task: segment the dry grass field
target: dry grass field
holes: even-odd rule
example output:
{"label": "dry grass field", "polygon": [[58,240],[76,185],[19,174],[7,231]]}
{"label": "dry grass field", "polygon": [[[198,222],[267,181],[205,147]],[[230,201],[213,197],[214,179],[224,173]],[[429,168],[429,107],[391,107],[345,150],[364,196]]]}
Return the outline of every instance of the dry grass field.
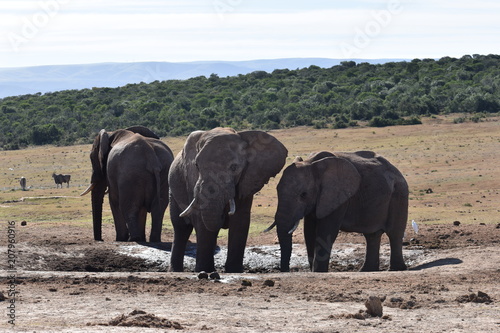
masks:
{"label": "dry grass field", "polygon": [[[113,242],[114,230],[109,205],[105,202],[103,242],[94,242],[92,236],[90,197],[78,196],[89,184],[91,172],[89,157],[90,145],[63,147],[44,146],[15,151],[0,151],[0,219],[1,227],[0,286],[0,331],[59,332],[152,332],[179,329],[189,332],[428,332],[484,332],[500,330],[500,248],[500,117],[485,118],[480,122],[454,123],[456,115],[423,119],[422,125],[375,128],[325,129],[297,128],[272,132],[289,150],[287,165],[297,156],[307,156],[310,152],[322,150],[339,151],[372,150],[385,157],[402,171],[410,186],[409,220],[416,220],[420,230],[418,234],[408,225],[404,254],[410,269],[405,272],[389,272],[357,273],[363,254],[364,239],[361,235],[341,233],[334,245],[330,274],[309,273],[306,266],[297,266],[292,273],[278,273],[275,267],[262,266],[254,261],[246,264],[247,272],[239,275],[222,274],[221,283],[198,279],[194,273],[167,273],[172,229],[167,212],[164,222],[163,243],[158,247],[142,244]],[[276,244],[275,233],[261,233],[272,222],[276,206],[276,188],[280,174],[255,196],[248,247],[251,254],[263,254]],[[8,221],[16,221],[15,271],[6,276],[8,262],[6,242]],[[380,296],[383,302],[384,317],[369,317],[362,310],[368,296]],[[12,280],[16,286],[16,327],[9,325],[6,309],[12,299],[7,296]],[[71,175],[70,187],[57,188],[51,176],[53,172]],[[182,147],[185,137],[163,139],[176,154]],[[294,235],[294,252],[303,253],[302,230],[300,226]],[[18,181],[21,176],[26,177],[29,189],[22,192]],[[382,265],[386,267],[388,248],[384,239]],[[274,262],[279,261],[279,253],[267,253]],[[226,233],[221,232],[219,244],[224,247]]]}
{"label": "dry grass field", "polygon": [[[306,156],[312,152],[321,150],[340,151],[372,150],[385,157],[402,171],[410,186],[410,218],[421,223],[448,223],[457,220],[466,224],[480,222],[488,224],[498,223],[500,178],[500,118],[487,118],[482,122],[453,124],[453,117],[426,118],[423,125],[378,128],[359,128],[335,130],[329,129],[317,130],[309,128],[297,128],[272,132],[289,150],[287,165],[297,156]],[[89,197],[78,197],[89,184],[91,169],[89,157],[90,145],[67,147],[44,146],[15,151],[0,151],[2,169],[0,173],[0,220],[25,220],[42,225],[65,224],[91,227],[91,210]],[[272,220],[276,204],[275,188],[280,176],[279,174],[255,197],[253,215],[255,233]],[[53,172],[71,175],[70,187],[56,188],[51,176]],[[182,147],[185,137],[163,138],[176,154]],[[19,179],[22,175],[27,178],[28,191],[20,191]],[[109,208],[103,217],[108,224],[113,224]],[[164,224],[169,229],[168,215]]]}

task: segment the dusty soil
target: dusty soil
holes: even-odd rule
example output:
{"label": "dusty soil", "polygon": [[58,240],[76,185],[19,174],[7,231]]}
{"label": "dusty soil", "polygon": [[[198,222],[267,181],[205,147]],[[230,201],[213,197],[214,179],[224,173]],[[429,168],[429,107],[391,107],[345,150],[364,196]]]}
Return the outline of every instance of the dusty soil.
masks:
{"label": "dusty soil", "polygon": [[[410,270],[402,272],[357,273],[363,259],[364,241],[361,235],[342,233],[335,244],[332,256],[331,272],[322,274],[308,272],[302,236],[297,234],[291,273],[278,273],[279,253],[273,232],[250,239],[245,261],[247,272],[243,274],[225,274],[222,268],[225,255],[223,241],[216,256],[221,280],[200,279],[196,273],[167,273],[171,243],[151,244],[97,242],[91,241],[88,228],[42,228],[30,223],[23,226],[16,220],[16,257],[15,288],[17,292],[15,326],[10,325],[5,315],[0,323],[0,331],[59,332],[141,332],[170,330],[228,332],[481,332],[500,330],[500,246],[500,226],[492,224],[428,225],[420,226],[418,234],[409,226],[404,251]],[[371,295],[382,299],[383,317],[370,317],[364,304]],[[10,303],[8,295],[9,277],[2,274],[0,290],[6,298],[2,303],[3,312]],[[382,269],[387,269],[389,247],[385,243],[382,247]],[[195,243],[186,259],[188,270],[192,268]],[[104,236],[111,239],[113,230],[108,225]],[[0,268],[8,268],[4,259]],[[2,253],[6,253],[6,247],[2,245]]]}

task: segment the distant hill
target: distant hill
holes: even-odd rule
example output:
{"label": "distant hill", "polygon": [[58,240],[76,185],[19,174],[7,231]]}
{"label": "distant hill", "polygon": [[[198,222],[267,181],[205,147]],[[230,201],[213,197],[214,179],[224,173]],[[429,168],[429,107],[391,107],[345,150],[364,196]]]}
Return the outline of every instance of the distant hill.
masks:
{"label": "distant hill", "polygon": [[[71,65],[59,65],[13,68],[0,68],[0,98],[28,94],[43,93],[74,89],[81,89],[97,87],[118,87],[133,83],[160,81],[174,79],[187,79],[199,76],[204,76],[208,77],[212,74],[216,74],[220,77],[224,77],[250,73],[254,71],[262,71],[271,72],[276,69],[287,69],[291,70],[305,68],[313,65],[324,68],[328,68],[339,64],[346,59],[307,58],[291,58],[287,59],[258,60],[246,61],[210,61],[188,62],[148,62],[126,63],[110,63]],[[402,61],[407,59],[351,59],[357,62],[367,62],[371,64],[380,64],[395,61]]]}
{"label": "distant hill", "polygon": [[[17,149],[31,145],[52,144],[67,145],[92,142],[94,136],[103,128],[110,130],[136,125],[145,125],[161,137],[185,135],[195,130],[204,130],[221,126],[243,129],[261,129],[265,130],[303,126],[337,129],[362,125],[377,127],[419,124],[421,116],[455,113],[460,115],[455,122],[481,121],[489,115],[500,112],[500,55],[475,55],[458,58],[419,59],[372,64],[367,62],[343,61],[339,65],[329,66],[327,62],[314,61],[315,66],[284,60],[265,66],[260,62],[232,63],[216,63],[178,64],[172,67],[158,63],[143,65],[104,64],[92,66],[102,85],[117,84],[121,87],[92,87],[100,84],[89,79],[87,83],[91,88],[75,89],[0,98],[0,150]],[[55,66],[48,73],[56,81],[81,79],[84,75],[74,71],[78,66]],[[174,74],[192,78],[163,80],[168,74]],[[30,79],[30,72],[24,72],[19,78]],[[38,82],[42,87],[46,83],[40,78]],[[40,68],[34,68],[43,79]],[[228,76],[246,71],[252,73]]]}

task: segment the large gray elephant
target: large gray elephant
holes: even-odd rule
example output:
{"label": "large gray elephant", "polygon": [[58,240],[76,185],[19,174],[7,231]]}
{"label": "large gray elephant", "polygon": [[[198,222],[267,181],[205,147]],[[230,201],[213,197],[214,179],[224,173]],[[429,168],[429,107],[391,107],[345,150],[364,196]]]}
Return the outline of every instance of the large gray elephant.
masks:
{"label": "large gray elephant", "polygon": [[363,233],[366,240],[366,254],[362,271],[379,271],[379,252],[382,233],[386,233],[389,237],[391,250],[390,263],[390,270],[403,270],[407,268],[402,255],[402,244],[408,216],[408,185],[402,174],[384,158],[368,150],[358,152],[322,152],[313,154],[304,161],[300,157],[285,169],[277,188],[278,196],[278,206],[274,223],[269,229],[276,225],[281,251],[281,271],[288,271],[292,247],[292,233],[297,227],[300,220],[304,217],[304,234],[311,271],[327,272],[332,246],[340,230],[351,232]]}
{"label": "large gray elephant", "polygon": [[197,131],[190,134],[182,150],[176,157],[172,165],[169,177],[171,195],[170,200],[170,214],[174,229],[174,240],[172,250],[171,271],[184,271],[183,262],[187,241],[194,227],[196,232],[197,246],[195,271],[215,271],[214,262],[214,255],[218,233],[221,228],[229,228],[228,251],[225,266],[225,272],[242,272],[244,252],[248,235],[253,195],[281,170],[285,163],[287,150],[276,138],[262,131],[246,131],[238,132],[229,128],[218,128],[208,131]]}
{"label": "large gray elephant", "polygon": [[108,190],[110,204],[114,220],[117,241],[146,241],[145,233],[146,215],[150,211],[152,219],[150,242],[160,242],[163,217],[169,201],[168,173],[173,159],[173,155],[169,147],[163,142],[150,129],[140,126],[135,126],[125,129],[120,129],[113,132],[100,131],[94,141],[90,156],[93,169],[90,186],[82,195],[92,192],[93,231],[95,240],[102,240],[102,216],[103,200],[106,190]]}

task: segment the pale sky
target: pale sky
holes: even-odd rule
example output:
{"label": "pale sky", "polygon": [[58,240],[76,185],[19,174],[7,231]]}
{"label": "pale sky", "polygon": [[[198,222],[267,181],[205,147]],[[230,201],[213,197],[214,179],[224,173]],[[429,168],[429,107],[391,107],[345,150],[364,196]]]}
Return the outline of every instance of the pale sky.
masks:
{"label": "pale sky", "polygon": [[236,61],[243,60],[314,57],[343,59],[358,58],[368,59],[391,58],[439,58],[445,56],[460,57],[467,54],[500,54],[500,0],[359,0],[345,1],[321,0],[317,1],[279,0],[92,0],[0,0],[0,67],[18,67],[44,65],[114,62],[164,61],[177,62],[212,60]]}

